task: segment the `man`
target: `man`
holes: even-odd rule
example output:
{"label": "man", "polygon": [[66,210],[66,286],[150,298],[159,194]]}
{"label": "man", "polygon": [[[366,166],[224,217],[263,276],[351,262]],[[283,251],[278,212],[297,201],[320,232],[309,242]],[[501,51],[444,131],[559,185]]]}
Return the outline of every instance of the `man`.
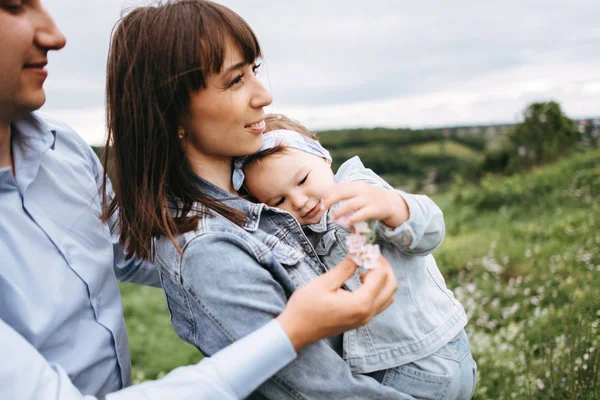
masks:
{"label": "man", "polygon": [[43,86],[46,76],[47,52],[64,48],[65,39],[39,0],[0,0],[0,359],[0,399],[74,399],[104,397],[111,399],[159,398],[241,399],[295,358],[299,350],[310,343],[361,325],[390,304],[397,284],[388,264],[382,260],[382,267],[368,274],[361,289],[353,293],[338,289],[354,271],[355,265],[347,262],[295,292],[283,313],[275,320],[224,350],[196,365],[178,368],[159,381],[149,382],[122,390],[131,380],[130,358],[117,280],[160,286],[156,266],[134,260],[126,261],[119,246],[114,222],[107,225],[100,222],[101,204],[99,190],[103,172],[96,155],[66,124],[34,112],[46,101]]}

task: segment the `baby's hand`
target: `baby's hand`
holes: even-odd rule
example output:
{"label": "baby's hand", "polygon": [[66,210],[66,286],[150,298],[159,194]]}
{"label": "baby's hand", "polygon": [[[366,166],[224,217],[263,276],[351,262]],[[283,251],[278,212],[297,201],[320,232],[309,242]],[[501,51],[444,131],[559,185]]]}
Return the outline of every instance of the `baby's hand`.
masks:
{"label": "baby's hand", "polygon": [[332,215],[333,220],[345,216],[346,218],[346,223],[350,226],[362,221],[373,220],[380,220],[391,228],[395,228],[404,222],[409,218],[409,212],[408,207],[402,196],[396,192],[383,189],[373,185],[362,182],[345,182],[333,186],[324,197],[321,204],[321,208],[325,210],[329,209],[332,205],[344,200],[344,202]]}

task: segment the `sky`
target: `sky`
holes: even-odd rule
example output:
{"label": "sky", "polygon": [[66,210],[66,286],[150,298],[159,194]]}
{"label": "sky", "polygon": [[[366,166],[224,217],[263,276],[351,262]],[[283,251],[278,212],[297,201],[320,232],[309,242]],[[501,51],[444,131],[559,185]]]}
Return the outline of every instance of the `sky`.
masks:
{"label": "sky", "polygon": [[[570,118],[600,117],[600,0],[500,0],[483,2],[479,0],[420,0],[326,0],[223,0],[218,2],[230,7],[244,18],[256,33],[264,54],[260,76],[273,96],[273,103],[266,111],[282,113],[300,121],[313,130],[379,126],[417,128],[518,122],[526,106],[535,101],[558,101]],[[101,144],[105,138],[104,107],[105,66],[111,31],[123,12],[132,7],[156,3],[148,0],[44,0],[44,4],[67,38],[67,47],[49,55],[49,77],[45,84],[48,100],[42,110],[68,122],[91,145]]]}

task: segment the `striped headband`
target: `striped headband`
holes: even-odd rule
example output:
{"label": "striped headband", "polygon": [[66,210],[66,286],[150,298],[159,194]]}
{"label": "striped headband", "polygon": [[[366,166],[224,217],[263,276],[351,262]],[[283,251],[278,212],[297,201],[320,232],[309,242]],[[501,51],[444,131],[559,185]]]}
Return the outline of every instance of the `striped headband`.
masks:
{"label": "striped headband", "polygon": [[[331,163],[332,159],[329,152],[325,148],[321,146],[319,142],[297,132],[290,130],[275,130],[263,134],[263,144],[258,152],[262,152],[280,145],[293,148],[307,152],[324,158]],[[242,186],[245,176],[243,171],[243,167],[249,156],[234,159],[234,169],[232,178],[234,188],[237,192]]]}

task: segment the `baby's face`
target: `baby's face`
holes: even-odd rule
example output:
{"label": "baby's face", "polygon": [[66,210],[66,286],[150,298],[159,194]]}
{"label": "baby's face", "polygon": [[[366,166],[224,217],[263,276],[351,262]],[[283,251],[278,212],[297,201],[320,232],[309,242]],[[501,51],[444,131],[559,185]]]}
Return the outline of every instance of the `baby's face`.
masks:
{"label": "baby's face", "polygon": [[245,168],[245,186],[259,201],[268,205],[282,209],[293,214],[302,226],[319,222],[325,211],[321,211],[319,206],[324,195],[334,184],[334,175],[328,162],[321,157],[293,148],[287,148],[285,152],[272,155],[253,163]]}

